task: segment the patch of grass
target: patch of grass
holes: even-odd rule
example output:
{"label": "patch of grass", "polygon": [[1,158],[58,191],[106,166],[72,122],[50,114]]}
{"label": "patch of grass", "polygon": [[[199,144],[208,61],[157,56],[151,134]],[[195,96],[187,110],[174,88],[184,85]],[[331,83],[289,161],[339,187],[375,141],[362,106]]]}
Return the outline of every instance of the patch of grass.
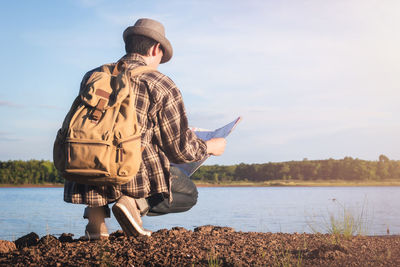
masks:
{"label": "patch of grass", "polygon": [[267,255],[266,251],[262,248],[259,248],[258,251],[258,255],[262,257],[260,258],[265,258],[266,254]]}
{"label": "patch of grass", "polygon": [[[285,249],[282,245],[282,249],[277,252],[278,253],[273,252],[274,266],[283,267],[290,267],[294,266],[299,267],[303,266],[303,255],[301,251],[300,250],[295,254],[297,255],[292,255],[291,251],[289,249]],[[293,259],[293,256],[295,256],[295,259]]]}
{"label": "patch of grass", "polygon": [[46,246],[50,245],[48,244],[50,237],[49,239],[50,234],[50,230],[49,229],[48,223],[46,221]]}
{"label": "patch of grass", "polygon": [[208,254],[208,266],[211,267],[219,267],[221,263],[219,259],[218,260],[218,255],[214,255],[216,254],[212,251]]}
{"label": "patch of grass", "polygon": [[328,233],[335,235],[342,235],[346,238],[349,238],[354,235],[363,235],[367,234],[368,230],[367,220],[366,216],[365,203],[363,205],[360,212],[356,215],[350,210],[345,206],[339,202],[336,203],[341,206],[342,210],[342,214],[338,216],[334,216],[333,214],[330,214],[330,226],[328,229]]}
{"label": "patch of grass", "polygon": [[392,255],[391,249],[389,247],[386,252],[386,258],[387,260],[391,259]]}
{"label": "patch of grass", "polygon": [[330,234],[334,236],[336,243],[340,237],[344,237],[346,240],[355,235],[366,235],[368,232],[368,226],[370,221],[367,214],[366,205],[366,201],[364,201],[360,211],[356,213],[352,210],[348,208],[343,204],[336,200],[333,200],[340,210],[337,213],[329,212],[329,219],[323,218],[324,224],[323,226],[317,225],[313,222],[309,222],[308,225],[314,233],[324,232]]}
{"label": "patch of grass", "polygon": [[387,235],[390,235],[390,230],[389,225],[386,224],[386,231]]}

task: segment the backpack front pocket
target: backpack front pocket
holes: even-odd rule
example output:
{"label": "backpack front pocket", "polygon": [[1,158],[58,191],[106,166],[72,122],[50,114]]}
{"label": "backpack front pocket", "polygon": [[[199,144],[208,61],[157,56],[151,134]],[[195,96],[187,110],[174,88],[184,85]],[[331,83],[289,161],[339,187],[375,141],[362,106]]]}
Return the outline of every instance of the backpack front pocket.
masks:
{"label": "backpack front pocket", "polygon": [[110,161],[112,152],[112,148],[110,143],[102,140],[99,140],[67,138],[66,143],[67,156],[66,171],[68,173],[72,173],[81,175],[94,176],[110,176]]}
{"label": "backpack front pocket", "polygon": [[117,149],[117,176],[127,177],[132,176],[136,174],[140,167],[141,161],[141,135],[137,134],[123,139],[118,140]]}

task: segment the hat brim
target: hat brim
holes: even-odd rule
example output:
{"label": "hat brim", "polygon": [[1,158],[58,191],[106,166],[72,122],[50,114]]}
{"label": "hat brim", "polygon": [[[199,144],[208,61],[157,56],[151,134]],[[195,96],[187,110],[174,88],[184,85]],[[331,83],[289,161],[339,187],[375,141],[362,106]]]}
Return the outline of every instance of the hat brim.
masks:
{"label": "hat brim", "polygon": [[164,51],[163,56],[160,63],[164,63],[169,61],[172,58],[173,52],[172,46],[168,39],[156,31],[153,30],[146,27],[135,26],[131,26],[126,29],[123,34],[123,38],[126,43],[126,38],[130,35],[134,34],[141,35],[148,37],[160,43]]}

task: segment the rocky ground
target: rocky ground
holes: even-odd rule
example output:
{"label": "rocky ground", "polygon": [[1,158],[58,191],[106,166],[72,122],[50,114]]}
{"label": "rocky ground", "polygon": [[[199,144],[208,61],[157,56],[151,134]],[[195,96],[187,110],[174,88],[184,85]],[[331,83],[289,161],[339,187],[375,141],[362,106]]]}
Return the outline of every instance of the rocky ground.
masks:
{"label": "rocky ground", "polygon": [[34,232],[13,242],[7,241],[0,241],[0,266],[171,266],[400,266],[400,236],[383,236],[377,237],[357,236],[348,238],[324,234],[295,234],[273,233],[237,232],[232,228],[211,226],[201,226],[192,231],[177,227],[170,230],[160,230],[147,237],[126,238],[122,232],[116,232],[110,235],[109,239],[98,241],[85,241],[81,239],[74,239],[70,234],[64,234],[58,238],[50,235],[39,238]]}

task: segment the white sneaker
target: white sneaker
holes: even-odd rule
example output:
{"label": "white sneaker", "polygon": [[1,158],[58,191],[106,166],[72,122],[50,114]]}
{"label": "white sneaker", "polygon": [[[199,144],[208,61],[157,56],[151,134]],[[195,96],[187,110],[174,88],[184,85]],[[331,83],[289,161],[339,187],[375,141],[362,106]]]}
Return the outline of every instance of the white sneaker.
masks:
{"label": "white sneaker", "polygon": [[112,208],[113,213],[118,222],[122,228],[122,229],[127,236],[135,236],[142,235],[151,236],[152,232],[143,228],[139,209],[138,208],[135,199],[127,196],[122,196],[114,205]]}

